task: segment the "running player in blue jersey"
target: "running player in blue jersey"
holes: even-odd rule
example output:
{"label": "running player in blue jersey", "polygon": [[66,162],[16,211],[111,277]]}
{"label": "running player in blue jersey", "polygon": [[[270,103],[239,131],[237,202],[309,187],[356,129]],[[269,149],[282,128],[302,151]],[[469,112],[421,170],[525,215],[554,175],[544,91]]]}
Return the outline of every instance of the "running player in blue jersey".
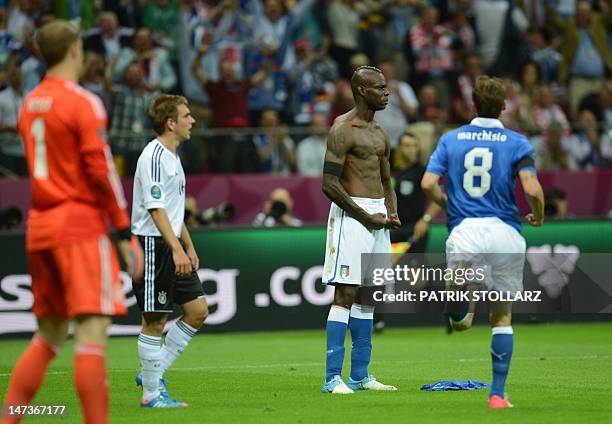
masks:
{"label": "running player in blue jersey", "polygon": [[[511,292],[521,291],[526,243],[520,232],[521,226],[514,197],[515,177],[519,177],[532,212],[525,217],[531,226],[542,226],[544,216],[544,196],[535,171],[532,147],[525,136],[506,129],[498,118],[505,107],[505,87],[499,79],[482,76],[476,82],[473,93],[473,99],[478,117],[469,124],[447,133],[441,138],[430,160],[421,185],[427,195],[447,212],[449,236],[446,243],[447,262],[449,267],[473,267],[483,263],[488,267],[485,285],[488,290]],[[490,304],[490,321],[492,328],[491,354],[493,369],[493,381],[488,403],[491,408],[508,408],[512,406],[503,392],[513,350],[513,330],[511,324],[511,305],[508,301]],[[468,329],[472,325],[473,309],[466,309],[459,314],[450,314],[452,328],[460,331]],[[439,185],[440,178],[447,173],[446,190],[447,194],[443,193]]]}

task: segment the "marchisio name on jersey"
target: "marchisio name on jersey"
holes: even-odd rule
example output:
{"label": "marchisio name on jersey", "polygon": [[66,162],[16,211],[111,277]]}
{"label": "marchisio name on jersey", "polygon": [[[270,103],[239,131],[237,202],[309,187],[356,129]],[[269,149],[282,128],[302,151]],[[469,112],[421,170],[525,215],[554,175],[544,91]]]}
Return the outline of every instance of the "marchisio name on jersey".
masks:
{"label": "marchisio name on jersey", "polygon": [[483,130],[476,132],[460,132],[456,135],[458,140],[483,141],[494,141],[505,142],[507,139],[507,135],[501,132],[495,131],[497,132],[491,131]]}

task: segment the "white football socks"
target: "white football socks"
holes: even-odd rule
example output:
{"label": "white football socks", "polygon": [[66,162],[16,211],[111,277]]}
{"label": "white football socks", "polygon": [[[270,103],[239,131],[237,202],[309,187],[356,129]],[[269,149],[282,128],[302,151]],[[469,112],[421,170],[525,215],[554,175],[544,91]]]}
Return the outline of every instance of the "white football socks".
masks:
{"label": "white football socks", "polygon": [[172,326],[166,335],[164,344],[161,349],[161,376],[167,370],[182,353],[198,330],[190,326],[183,321],[179,319]]}
{"label": "white football socks", "polygon": [[138,351],[142,369],[143,399],[147,401],[158,397],[160,393],[158,387],[162,373],[161,360],[161,337],[157,337],[140,334],[138,338]]}

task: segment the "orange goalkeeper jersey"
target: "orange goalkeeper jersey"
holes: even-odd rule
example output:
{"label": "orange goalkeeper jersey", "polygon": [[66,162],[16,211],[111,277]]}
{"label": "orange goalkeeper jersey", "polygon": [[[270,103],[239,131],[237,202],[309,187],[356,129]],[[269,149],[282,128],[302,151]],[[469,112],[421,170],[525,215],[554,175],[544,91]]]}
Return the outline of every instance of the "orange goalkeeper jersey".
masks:
{"label": "orange goalkeeper jersey", "polygon": [[106,139],[107,118],[103,103],[98,97],[68,80],[47,76],[25,99],[19,117],[18,128],[23,139],[31,182],[32,204],[28,219],[26,243],[28,251],[53,248],[63,244],[98,236],[108,232],[109,221],[117,230],[129,227],[129,219],[126,209],[127,205]]}

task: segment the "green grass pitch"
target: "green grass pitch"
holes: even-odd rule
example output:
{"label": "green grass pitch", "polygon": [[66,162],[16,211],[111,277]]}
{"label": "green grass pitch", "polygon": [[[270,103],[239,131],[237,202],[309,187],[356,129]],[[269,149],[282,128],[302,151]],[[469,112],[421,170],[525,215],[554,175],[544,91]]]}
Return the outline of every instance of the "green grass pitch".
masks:
{"label": "green grass pitch", "polygon": [[[507,387],[514,409],[490,411],[486,405],[487,391],[423,392],[418,389],[421,385],[444,379],[467,379],[490,380],[489,329],[481,325],[464,333],[447,336],[441,328],[390,329],[381,335],[375,335],[371,373],[384,382],[398,386],[398,392],[359,392],[345,397],[320,394],[324,373],[324,331],[262,333],[241,333],[197,336],[182,356],[167,373],[171,396],[189,403],[187,410],[140,410],[138,406],[140,391],[134,386],[134,376],[138,366],[135,337],[115,338],[110,341],[107,362],[112,393],[111,408],[111,423],[311,423],[315,422],[366,423],[408,422],[415,423],[571,423],[612,422],[612,324],[590,324],[515,325],[515,349]],[[43,387],[34,402],[40,404],[67,404],[68,416],[62,419],[47,418],[35,420],[41,422],[82,422],[73,388],[71,370],[73,344],[69,341],[51,367]],[[27,341],[1,341],[0,346],[0,393],[4,396],[12,367],[18,355],[26,345]],[[347,356],[345,367],[348,371],[350,339],[347,335]]]}

